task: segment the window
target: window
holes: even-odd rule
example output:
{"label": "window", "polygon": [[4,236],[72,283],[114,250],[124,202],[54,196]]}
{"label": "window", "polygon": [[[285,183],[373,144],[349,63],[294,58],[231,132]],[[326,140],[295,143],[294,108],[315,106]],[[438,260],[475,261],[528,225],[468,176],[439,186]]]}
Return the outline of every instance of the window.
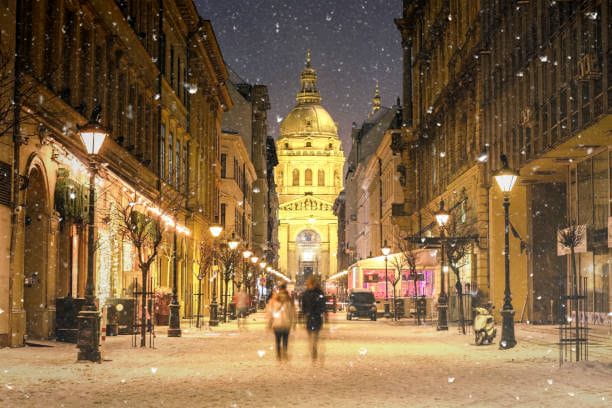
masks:
{"label": "window", "polygon": [[176,144],[176,153],[175,151],[176,156],[175,163],[176,167],[175,176],[175,186],[180,189],[181,177],[182,173],[181,172],[181,144],[177,137]]}
{"label": "window", "polygon": [[312,147],[312,146],[311,142],[306,142],[306,147]]}
{"label": "window", "polygon": [[310,169],[306,169],[305,174],[305,185],[308,186],[312,186],[312,170]]}
{"label": "window", "polygon": [[285,143],[285,145],[284,143],[285,149],[289,149],[289,143]]}
{"label": "window", "polygon": [[292,173],[292,185],[295,186],[299,186],[299,171],[298,169],[294,169]]}
{"label": "window", "polygon": [[227,205],[224,203],[222,203],[220,207],[220,219],[221,227],[222,225],[225,229],[226,223],[226,210]]}
{"label": "window", "polygon": [[171,183],[173,182],[174,172],[173,166],[174,148],[174,137],[172,132],[170,132],[169,135],[168,148],[169,146],[168,155],[168,171],[167,178],[166,180]]}
{"label": "window", "polygon": [[185,193],[189,194],[189,142],[186,142],[183,147],[183,177],[184,189]]}
{"label": "window", "polygon": [[320,169],[318,171],[318,186],[324,186],[325,184],[325,174],[324,170]]}
{"label": "window", "polygon": [[175,72],[174,67],[175,65],[174,48],[175,47],[171,46],[170,51],[170,84],[173,89],[174,89],[175,85]]}
{"label": "window", "polygon": [[160,130],[161,141],[160,144],[160,155],[159,159],[160,163],[159,168],[159,177],[164,180],[165,175],[165,171],[166,165],[165,160],[166,136],[165,132],[166,132],[165,126],[166,125],[162,124]]}
{"label": "window", "polygon": [[227,176],[227,154],[223,153],[222,153],[220,158],[221,164],[221,178],[226,178]]}

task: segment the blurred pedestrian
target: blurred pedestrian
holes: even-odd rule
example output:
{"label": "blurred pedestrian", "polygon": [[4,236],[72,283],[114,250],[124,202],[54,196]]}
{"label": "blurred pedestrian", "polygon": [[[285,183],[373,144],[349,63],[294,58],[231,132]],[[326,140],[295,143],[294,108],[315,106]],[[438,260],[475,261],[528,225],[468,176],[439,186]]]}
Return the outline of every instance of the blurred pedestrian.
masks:
{"label": "blurred pedestrian", "polygon": [[248,314],[249,302],[249,296],[245,289],[241,286],[236,294],[236,300],[235,300],[237,312],[237,323],[240,330],[244,329],[246,326],[246,318]]}
{"label": "blurred pedestrian", "polygon": [[290,330],[295,326],[295,308],[284,283],[279,288],[277,293],[272,296],[266,308],[268,327],[273,330],[275,336],[277,360],[288,360],[288,355],[287,353]]}
{"label": "blurred pedestrian", "polygon": [[323,316],[325,312],[325,296],[318,282],[315,278],[311,277],[306,282],[307,289],[302,296],[302,309],[306,325],[306,329],[308,334],[311,358],[313,362],[317,360],[319,356],[318,344],[320,331],[323,325]]}

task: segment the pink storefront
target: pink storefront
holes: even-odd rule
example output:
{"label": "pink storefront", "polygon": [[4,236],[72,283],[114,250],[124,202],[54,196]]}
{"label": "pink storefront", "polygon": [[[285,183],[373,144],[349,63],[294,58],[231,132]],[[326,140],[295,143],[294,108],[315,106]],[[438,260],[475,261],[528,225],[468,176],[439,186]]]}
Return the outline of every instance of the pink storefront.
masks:
{"label": "pink storefront", "polygon": [[[400,254],[390,254],[387,258],[387,282],[385,282],[385,263],[384,256],[369,258],[358,262],[349,268],[348,273],[348,285],[349,289],[368,289],[373,292],[377,300],[382,300],[386,297],[393,298],[393,286],[392,282],[398,274],[397,270],[393,266],[392,259]],[[414,297],[416,288],[416,295],[431,298],[435,292],[434,287],[437,268],[436,250],[422,250],[418,252],[417,261],[416,286],[414,278],[409,269],[403,269],[401,275],[401,280],[397,282],[395,289],[397,297]]]}

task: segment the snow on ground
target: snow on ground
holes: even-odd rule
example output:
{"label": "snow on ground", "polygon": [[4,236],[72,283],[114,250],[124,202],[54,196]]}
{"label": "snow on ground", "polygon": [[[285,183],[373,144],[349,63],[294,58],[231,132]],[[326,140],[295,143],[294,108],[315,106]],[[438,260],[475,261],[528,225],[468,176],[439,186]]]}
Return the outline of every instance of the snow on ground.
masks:
{"label": "snow on ground", "polygon": [[477,347],[472,344],[472,337],[459,335],[455,329],[438,333],[433,326],[416,327],[405,322],[398,324],[386,321],[346,321],[340,312],[326,328],[324,335],[324,361],[313,365],[308,357],[304,329],[300,326],[290,340],[290,362],[277,363],[272,346],[273,336],[265,330],[261,314],[250,318],[247,331],[238,332],[235,321],[213,329],[184,328],[183,338],[167,338],[164,332],[157,334],[156,349],[132,349],[130,336],[109,337],[104,345],[103,364],[77,363],[75,345],[49,342],[53,347],[32,347],[0,350],[0,407],[133,407],[290,407],[516,407],[612,407],[612,356],[603,350],[594,361],[558,367],[558,351],[552,335],[517,327],[518,346],[512,350],[500,351],[496,345]]}

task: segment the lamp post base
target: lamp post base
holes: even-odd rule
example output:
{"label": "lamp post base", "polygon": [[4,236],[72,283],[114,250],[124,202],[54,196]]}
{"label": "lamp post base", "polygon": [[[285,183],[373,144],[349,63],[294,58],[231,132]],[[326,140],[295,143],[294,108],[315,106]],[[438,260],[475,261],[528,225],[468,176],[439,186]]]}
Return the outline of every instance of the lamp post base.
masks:
{"label": "lamp post base", "polygon": [[175,303],[174,302],[169,305],[170,313],[169,320],[168,337],[181,337],[182,334],[180,326],[180,306],[179,302]]}
{"label": "lamp post base", "polygon": [[99,346],[100,330],[100,314],[94,306],[89,306],[79,312],[77,319],[78,321],[78,329],[77,346],[79,349],[77,359],[80,361],[84,361],[101,362],[101,354]]}
{"label": "lamp post base", "polygon": [[209,326],[218,326],[219,323],[218,318],[218,306],[215,300],[210,305],[210,311]]}
{"label": "lamp post base", "polygon": [[514,317],[515,311],[512,309],[503,309],[501,312],[503,320],[501,340],[499,346],[500,349],[508,349],[512,348],[517,344],[514,333]]}
{"label": "lamp post base", "polygon": [[448,323],[447,316],[448,304],[447,299],[445,295],[441,295],[438,299],[438,306],[437,304],[438,316],[437,325],[436,330],[441,331],[448,330]]}

